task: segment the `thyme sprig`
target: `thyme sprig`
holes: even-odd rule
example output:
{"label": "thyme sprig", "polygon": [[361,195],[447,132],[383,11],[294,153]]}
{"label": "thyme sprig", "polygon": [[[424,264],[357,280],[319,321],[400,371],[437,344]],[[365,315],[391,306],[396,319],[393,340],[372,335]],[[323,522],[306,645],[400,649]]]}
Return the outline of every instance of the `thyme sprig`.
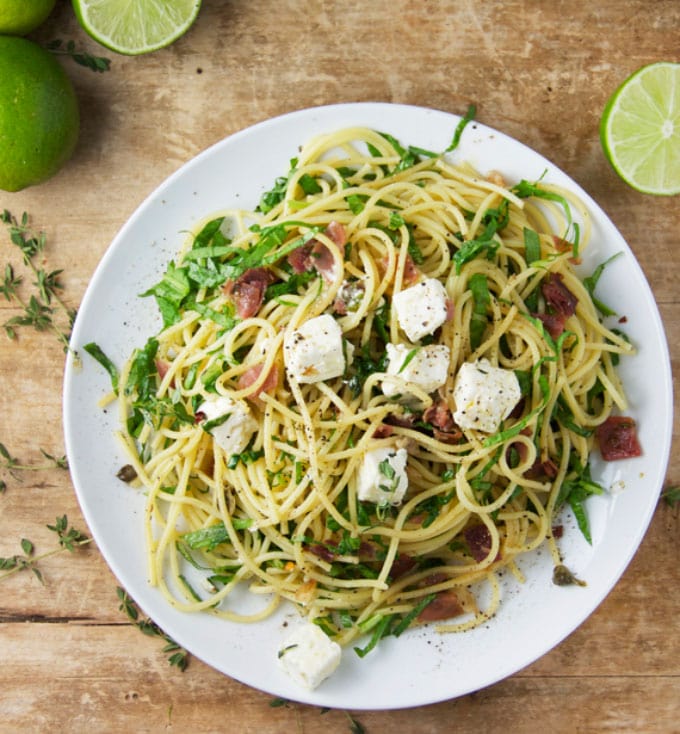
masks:
{"label": "thyme sprig", "polygon": [[189,665],[189,653],[171,638],[151,619],[141,616],[141,612],[136,603],[123,588],[117,586],[116,590],[119,601],[119,610],[123,612],[131,623],[146,635],[160,638],[166,643],[162,651],[168,655],[168,661],[171,666],[177,667],[183,673]]}
{"label": "thyme sprig", "polygon": [[680,486],[676,485],[672,485],[666,487],[662,492],[661,496],[665,502],[669,507],[674,507],[680,503]]}
{"label": "thyme sprig", "polygon": [[[63,287],[59,280],[62,270],[49,271],[36,263],[40,255],[44,257],[46,242],[45,232],[36,232],[30,227],[28,214],[24,212],[18,221],[6,208],[0,214],[0,221],[6,225],[11,243],[20,250],[24,264],[31,272],[34,278],[32,285],[35,290],[28,298],[21,294],[22,277],[15,274],[14,268],[10,263],[6,263],[0,285],[0,291],[7,301],[15,303],[22,310],[22,314],[9,319],[2,325],[9,339],[17,338],[17,329],[21,327],[32,327],[39,331],[52,331],[57,337],[66,352],[69,347],[69,337],[76,315],[76,310],[69,307],[62,299],[59,294]],[[67,322],[60,325],[57,317],[59,310]]]}
{"label": "thyme sprig", "polygon": [[[343,709],[344,710],[340,710],[347,720],[349,725],[349,731],[353,734],[367,734],[365,727],[349,712]],[[295,706],[294,702],[282,697],[277,697],[269,700],[269,707],[274,708],[290,708],[291,705]],[[318,712],[322,715],[329,713],[332,709],[323,706]]]}
{"label": "thyme sprig", "polygon": [[[48,460],[46,463],[34,464],[26,464],[21,462],[17,457],[13,456],[3,443],[0,442],[0,469],[5,469],[14,479],[19,479],[19,472],[26,471],[41,471],[55,468],[68,469],[68,463],[65,455],[58,457],[50,454],[41,448],[40,450],[43,456]],[[0,493],[4,492],[7,488],[7,484],[5,480],[0,477]]]}
{"label": "thyme sprig", "polygon": [[99,57],[82,50],[77,50],[75,42],[72,40],[65,42],[60,39],[55,39],[46,44],[45,48],[56,55],[68,56],[76,63],[95,72],[102,73],[109,70],[111,63],[110,59],[103,57]]}
{"label": "thyme sprig", "polygon": [[74,527],[69,525],[66,514],[56,518],[54,525],[47,524],[48,529],[57,534],[59,546],[39,555],[35,555],[35,547],[33,542],[25,538],[21,538],[20,545],[23,553],[7,557],[0,557],[0,571],[4,571],[0,576],[1,581],[16,573],[27,570],[32,571],[39,581],[44,584],[44,579],[41,571],[38,567],[39,563],[47,558],[66,551],[73,553],[80,547],[89,544],[92,539]]}

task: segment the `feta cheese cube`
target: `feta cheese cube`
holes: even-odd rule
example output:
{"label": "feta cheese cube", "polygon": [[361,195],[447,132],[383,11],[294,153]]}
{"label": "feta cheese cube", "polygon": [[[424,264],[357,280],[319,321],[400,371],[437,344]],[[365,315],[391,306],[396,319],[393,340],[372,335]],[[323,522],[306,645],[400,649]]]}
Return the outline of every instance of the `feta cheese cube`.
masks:
{"label": "feta cheese cube", "polygon": [[364,455],[362,463],[358,471],[357,486],[357,495],[359,500],[380,504],[400,505],[408,486],[408,478],[406,472],[407,452],[404,448],[397,449],[390,447],[372,449]]}
{"label": "feta cheese cube", "polygon": [[[446,382],[450,358],[450,349],[444,345],[429,345],[421,347],[415,347],[407,345],[387,343],[386,348],[388,359],[387,374],[397,376],[407,383],[412,383],[427,393],[432,393]],[[406,391],[400,381],[387,377],[382,380],[382,391],[388,398],[400,394],[407,403],[414,397]]]}
{"label": "feta cheese cube", "polygon": [[284,362],[291,376],[301,383],[313,383],[337,377],[344,373],[347,364],[351,359],[353,349],[351,345],[344,342],[340,326],[330,314],[324,314],[307,321],[284,339]]}
{"label": "feta cheese cube", "polygon": [[238,454],[245,450],[254,432],[258,429],[259,425],[253,416],[248,405],[244,401],[232,399],[226,396],[217,396],[207,400],[197,408],[196,412],[205,415],[204,427],[212,435],[214,442],[218,445],[228,454]]}
{"label": "feta cheese cube", "polygon": [[298,684],[311,690],[315,688],[336,670],[341,660],[341,647],[324,633],[319,626],[311,622],[299,626],[289,635],[278,652],[278,662],[280,667]]}
{"label": "feta cheese cube", "polygon": [[430,278],[422,281],[415,285],[393,295],[392,304],[396,312],[399,325],[406,334],[411,342],[415,342],[432,333],[448,319],[448,295],[442,283],[438,279]]}
{"label": "feta cheese cube", "polygon": [[495,367],[486,359],[481,359],[475,362],[463,364],[457,374],[453,393],[456,409],[453,415],[455,422],[464,430],[470,429],[493,433],[497,431],[502,421],[510,414],[521,398],[521,391],[517,377],[512,370]]}

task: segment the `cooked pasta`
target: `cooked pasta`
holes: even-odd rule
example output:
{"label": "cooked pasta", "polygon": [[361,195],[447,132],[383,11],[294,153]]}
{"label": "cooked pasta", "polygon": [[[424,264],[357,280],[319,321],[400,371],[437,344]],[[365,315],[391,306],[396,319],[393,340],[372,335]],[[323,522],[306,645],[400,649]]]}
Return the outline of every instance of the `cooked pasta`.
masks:
{"label": "cooked pasta", "polygon": [[[592,296],[596,277],[583,281],[573,268],[590,237],[588,210],[570,191],[543,182],[506,183],[499,172],[482,174],[448,156],[403,146],[387,134],[352,127],[312,139],[253,211],[223,211],[191,237],[160,283],[151,289],[163,314],[164,328],[131,356],[119,378],[121,434],[134,474],[147,493],[146,536],[150,579],[176,608],[243,622],[262,621],[283,601],[291,602],[343,646],[370,632],[364,654],[385,634],[399,635],[412,624],[435,621],[442,632],[468,629],[493,616],[500,602],[498,573],[506,569],[522,579],[520,557],[545,544],[560,566],[556,513],[570,504],[586,537],[585,497],[602,490],[589,477],[589,460],[598,427],[627,404],[615,367],[619,356],[634,351],[622,334],[605,326],[604,307]],[[261,603],[243,605],[243,587]]]}

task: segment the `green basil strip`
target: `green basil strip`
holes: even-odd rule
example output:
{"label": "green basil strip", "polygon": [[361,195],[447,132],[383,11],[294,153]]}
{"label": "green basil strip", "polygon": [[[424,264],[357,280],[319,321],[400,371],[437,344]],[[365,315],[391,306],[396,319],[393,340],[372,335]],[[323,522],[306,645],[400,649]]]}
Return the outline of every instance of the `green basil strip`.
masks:
{"label": "green basil strip", "polygon": [[119,373],[115,365],[111,360],[96,343],[91,342],[83,346],[83,349],[99,363],[108,373],[111,379],[113,392],[118,392]]}
{"label": "green basil strip", "polygon": [[375,627],[371,639],[364,648],[354,647],[354,650],[359,657],[363,658],[374,649],[380,640],[381,639],[389,634],[389,628],[394,616],[391,614],[384,617],[382,617]]}
{"label": "green basil strip", "polygon": [[418,602],[418,603],[409,613],[405,615],[392,631],[392,633],[395,637],[399,637],[411,624],[428,605],[434,601],[437,595],[436,593],[430,593]]}
{"label": "green basil strip", "polygon": [[528,266],[541,259],[541,252],[540,239],[538,233],[526,227],[523,229],[525,249],[525,259]]}
{"label": "green basil strip", "polygon": [[470,323],[470,343],[473,351],[481,344],[487,324],[487,310],[491,299],[486,276],[481,273],[474,273],[470,278],[468,284],[473,296],[474,305]]}
{"label": "green basil strip", "polygon": [[487,438],[482,444],[485,449],[503,442],[519,434],[536,415],[543,411],[549,399],[550,395],[549,387],[547,379],[543,374],[539,378],[539,384],[542,394],[542,402],[521,420],[510,428]]}
{"label": "green basil strip", "polygon": [[474,119],[476,112],[476,107],[474,104],[470,104],[465,114],[458,124],[456,128],[451,142],[444,152],[450,152],[454,150],[458,147],[463,132],[467,125]]}

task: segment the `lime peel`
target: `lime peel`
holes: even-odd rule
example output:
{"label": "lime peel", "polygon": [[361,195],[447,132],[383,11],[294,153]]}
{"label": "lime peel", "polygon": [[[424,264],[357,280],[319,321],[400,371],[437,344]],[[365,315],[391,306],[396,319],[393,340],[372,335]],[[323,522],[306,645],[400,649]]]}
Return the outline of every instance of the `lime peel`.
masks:
{"label": "lime peel", "polygon": [[600,123],[600,138],[605,155],[619,176],[629,185],[640,192],[656,195],[674,195],[680,193],[680,63],[670,62],[655,62],[639,69],[622,83],[607,102]]}
{"label": "lime peel", "polygon": [[156,51],[173,43],[189,29],[198,15],[201,5],[201,0],[72,0],[73,7],[79,22],[85,31],[97,42],[115,52],[126,55],[138,55]]}

